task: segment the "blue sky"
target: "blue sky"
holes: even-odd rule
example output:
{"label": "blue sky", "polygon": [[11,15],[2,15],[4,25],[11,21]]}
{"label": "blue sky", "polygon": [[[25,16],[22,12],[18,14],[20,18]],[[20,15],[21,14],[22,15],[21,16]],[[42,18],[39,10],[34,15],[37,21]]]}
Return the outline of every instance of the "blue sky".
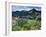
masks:
{"label": "blue sky", "polygon": [[29,6],[12,6],[12,11],[19,11],[24,10],[28,11],[34,8],[35,8],[35,9],[40,11],[41,9],[41,7],[37,7]]}

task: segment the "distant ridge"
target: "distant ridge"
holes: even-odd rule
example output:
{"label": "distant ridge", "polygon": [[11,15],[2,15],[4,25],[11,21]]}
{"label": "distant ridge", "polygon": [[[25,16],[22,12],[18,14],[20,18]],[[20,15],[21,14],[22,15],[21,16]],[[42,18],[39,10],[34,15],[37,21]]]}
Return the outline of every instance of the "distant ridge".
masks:
{"label": "distant ridge", "polygon": [[32,14],[33,13],[41,13],[41,11],[39,11],[33,8],[33,9],[28,11],[24,10],[20,11],[12,11],[12,16],[27,16]]}

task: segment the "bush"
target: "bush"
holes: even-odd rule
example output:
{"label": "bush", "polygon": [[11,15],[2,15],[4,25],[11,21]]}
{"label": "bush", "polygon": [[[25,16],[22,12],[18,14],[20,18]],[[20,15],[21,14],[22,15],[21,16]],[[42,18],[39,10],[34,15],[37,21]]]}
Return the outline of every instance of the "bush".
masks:
{"label": "bush", "polygon": [[39,30],[41,26],[41,23],[39,21],[33,20],[17,20],[16,23],[16,25],[12,26],[12,30],[14,31],[18,30],[16,31],[25,30]]}

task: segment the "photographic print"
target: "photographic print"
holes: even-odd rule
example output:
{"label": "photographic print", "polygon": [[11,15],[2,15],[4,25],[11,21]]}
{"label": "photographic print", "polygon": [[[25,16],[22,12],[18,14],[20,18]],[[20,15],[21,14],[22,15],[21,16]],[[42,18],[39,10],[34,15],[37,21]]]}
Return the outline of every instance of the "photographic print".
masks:
{"label": "photographic print", "polygon": [[41,30],[41,7],[33,6],[25,6],[15,5],[17,6],[13,5],[12,6],[12,31],[22,31],[35,30]]}

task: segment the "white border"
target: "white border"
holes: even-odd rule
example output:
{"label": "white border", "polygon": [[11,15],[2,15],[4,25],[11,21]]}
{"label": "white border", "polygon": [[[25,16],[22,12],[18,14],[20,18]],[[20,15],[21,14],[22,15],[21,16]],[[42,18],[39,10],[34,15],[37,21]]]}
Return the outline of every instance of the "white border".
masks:
{"label": "white border", "polygon": [[[12,26],[11,25],[12,25],[12,13],[11,12],[13,11],[11,10],[12,8],[11,7],[12,5],[15,5],[15,6],[17,5],[18,6],[20,5],[20,6],[37,6],[37,7],[41,7],[42,9],[41,10],[42,12],[41,12],[41,18],[42,20],[41,20],[41,25],[42,27],[41,27],[41,30],[32,30],[28,32],[34,33],[33,32],[37,31],[37,32],[40,32],[43,31],[44,29],[43,29],[43,24],[42,21],[44,20],[42,18],[43,18],[43,11],[44,11],[44,7],[43,4],[34,4],[34,3],[14,3],[14,2],[7,2],[7,29],[6,32],[7,32],[7,35],[10,33],[10,34],[16,34],[16,32],[18,33],[18,31],[16,31],[14,32],[12,31]],[[19,32],[23,32],[23,31],[19,31]],[[26,5],[25,5],[26,4]],[[25,32],[25,31],[24,31]],[[27,31],[26,32],[27,32]]]}

